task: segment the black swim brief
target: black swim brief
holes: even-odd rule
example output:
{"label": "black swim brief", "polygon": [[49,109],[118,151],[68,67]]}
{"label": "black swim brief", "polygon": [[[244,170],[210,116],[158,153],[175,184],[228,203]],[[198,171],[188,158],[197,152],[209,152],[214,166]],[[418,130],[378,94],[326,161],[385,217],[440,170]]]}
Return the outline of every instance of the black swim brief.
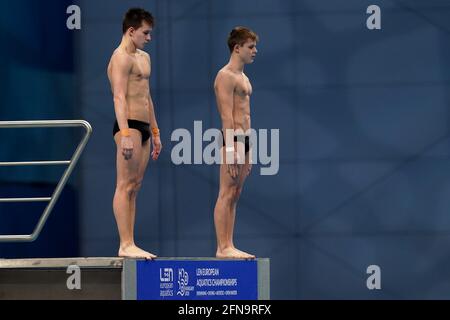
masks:
{"label": "black swim brief", "polygon": [[[146,142],[150,137],[150,127],[149,123],[143,122],[142,121],[129,119],[128,122],[128,127],[134,129],[138,130],[141,132],[142,140],[142,144]],[[113,135],[114,137],[116,133],[120,131],[117,120],[116,120],[114,124],[113,131]]]}
{"label": "black swim brief", "polygon": [[[245,153],[247,154],[249,152],[250,148],[250,137],[246,135],[242,135],[238,136],[234,136],[234,142],[245,142]],[[225,139],[224,135],[222,135],[223,139],[223,146],[225,146]]]}

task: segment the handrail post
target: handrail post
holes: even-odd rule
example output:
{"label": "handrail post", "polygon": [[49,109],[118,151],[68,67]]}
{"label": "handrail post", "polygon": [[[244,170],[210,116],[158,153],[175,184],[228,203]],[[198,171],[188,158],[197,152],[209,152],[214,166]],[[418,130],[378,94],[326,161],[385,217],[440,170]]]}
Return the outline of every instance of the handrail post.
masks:
{"label": "handrail post", "polygon": [[0,242],[31,242],[37,239],[56,203],[63,189],[67,182],[79,159],[92,133],[92,127],[86,120],[40,120],[38,121],[0,121],[0,129],[9,128],[34,128],[57,127],[82,127],[85,129],[85,133],[70,161],[60,161],[6,162],[0,162],[0,166],[20,166],[43,165],[59,165],[64,164],[68,165],[50,198],[22,198],[0,199],[0,202],[26,202],[47,201],[49,202],[38,222],[32,234],[22,235],[0,235]]}

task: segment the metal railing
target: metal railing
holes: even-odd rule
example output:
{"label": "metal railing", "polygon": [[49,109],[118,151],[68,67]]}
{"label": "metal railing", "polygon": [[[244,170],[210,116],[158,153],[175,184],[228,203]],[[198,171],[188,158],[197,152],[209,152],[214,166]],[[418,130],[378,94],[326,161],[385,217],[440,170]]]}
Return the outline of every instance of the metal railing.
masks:
{"label": "metal railing", "polygon": [[92,127],[87,121],[81,120],[44,120],[40,121],[0,121],[0,129],[9,128],[34,128],[57,127],[83,127],[86,131],[71,159],[67,161],[37,161],[15,162],[0,162],[0,167],[11,166],[37,166],[60,165],[68,165],[56,187],[51,197],[29,198],[0,198],[0,203],[11,202],[49,202],[32,233],[27,235],[0,235],[0,242],[31,242],[37,239],[50,214],[81,155],[87,143],[92,132]]}

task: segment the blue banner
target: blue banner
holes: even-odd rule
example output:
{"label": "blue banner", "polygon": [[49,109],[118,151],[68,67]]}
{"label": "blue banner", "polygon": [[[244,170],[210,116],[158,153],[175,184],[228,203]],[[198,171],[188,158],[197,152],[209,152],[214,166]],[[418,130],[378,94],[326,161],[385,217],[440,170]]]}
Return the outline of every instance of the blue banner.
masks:
{"label": "blue banner", "polygon": [[223,300],[227,299],[238,300],[255,300],[258,298],[257,275],[257,261],[192,261],[174,260],[166,261],[157,260],[153,261],[137,261],[136,271],[137,291],[137,300]]}

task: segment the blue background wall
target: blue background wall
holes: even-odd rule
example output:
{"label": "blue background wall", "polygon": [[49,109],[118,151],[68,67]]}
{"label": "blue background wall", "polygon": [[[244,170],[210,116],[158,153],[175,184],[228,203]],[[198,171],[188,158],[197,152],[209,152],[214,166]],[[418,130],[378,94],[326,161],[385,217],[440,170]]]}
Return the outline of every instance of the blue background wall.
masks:
{"label": "blue background wall", "polygon": [[[259,256],[271,258],[271,293],[273,299],[422,298],[450,298],[450,214],[449,113],[450,2],[442,0],[419,1],[415,0],[288,0],[210,1],[204,0],[112,1],[77,1],[82,11],[82,30],[70,32],[75,48],[65,51],[74,55],[76,96],[62,98],[73,110],[66,116],[81,117],[93,124],[94,133],[82,158],[74,186],[79,194],[79,256],[113,256],[117,254],[118,238],[111,206],[115,181],[115,147],[111,135],[114,112],[106,71],[110,55],[121,39],[121,17],[130,6],[142,6],[153,12],[157,20],[152,42],[147,48],[153,61],[152,91],[164,146],[161,159],[150,163],[139,199],[136,229],[137,244],[162,256],[213,256],[215,252],[213,210],[218,190],[218,167],[205,165],[175,166],[170,161],[170,135],[175,128],[193,129],[193,120],[203,120],[203,128],[220,127],[212,86],[216,72],[228,61],[227,34],[236,25],[248,25],[260,35],[259,54],[254,64],[246,67],[246,73],[253,83],[252,124],[254,128],[280,128],[280,170],[277,176],[260,176],[256,165],[244,189],[238,209],[235,239],[238,246]],[[366,8],[372,4],[380,5],[382,12],[382,29],[373,31],[366,29]],[[380,265],[382,274],[382,291],[368,291],[366,268],[373,264]],[[26,119],[35,116],[37,105],[22,114]],[[38,117],[54,114],[46,109]],[[18,54],[2,50],[9,58]],[[67,55],[61,54],[58,59],[66,61]],[[2,112],[11,101],[2,104]],[[58,96],[48,91],[45,96]],[[66,17],[64,7],[59,13]]]}
{"label": "blue background wall", "polygon": [[[77,84],[76,80],[73,33],[66,28],[66,8],[72,1],[45,1],[18,0],[0,2],[0,59],[1,63],[0,90],[1,94],[0,117],[1,121],[56,119],[71,119],[80,117],[77,111]],[[74,176],[69,182],[40,236],[35,243],[10,244],[0,243],[0,257],[54,257],[79,255],[78,229],[78,192],[77,169]],[[81,136],[81,130],[56,128],[38,129],[0,129],[0,161],[69,160]],[[50,197],[65,168],[48,166],[42,167],[0,167],[0,198],[41,197]],[[47,203],[0,203],[0,234],[31,234]]]}

